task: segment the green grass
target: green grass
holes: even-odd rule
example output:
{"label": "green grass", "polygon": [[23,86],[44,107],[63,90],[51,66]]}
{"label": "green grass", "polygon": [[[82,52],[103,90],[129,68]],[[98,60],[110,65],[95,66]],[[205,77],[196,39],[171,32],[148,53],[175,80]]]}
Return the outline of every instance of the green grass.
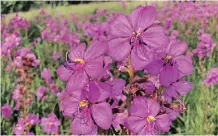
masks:
{"label": "green grass", "polygon": [[[95,2],[88,4],[73,5],[65,6],[59,6],[54,8],[50,7],[52,6],[46,5],[41,8],[47,9],[46,10],[53,15],[55,15],[58,13],[62,13],[62,14],[67,16],[68,18],[72,12],[76,14],[77,15],[85,13],[92,13],[97,9],[107,9],[111,11],[113,10],[114,11],[126,12],[127,13],[133,10],[136,6],[140,5],[144,5],[146,3],[142,1],[140,1],[136,2],[136,1],[132,2],[127,2],[126,4],[126,8],[124,11],[121,7],[121,6],[120,2]],[[24,17],[29,20],[31,20],[39,14],[40,9],[33,9],[27,12],[18,12],[20,16]],[[17,13],[13,13],[6,15],[6,19],[7,21],[15,15]],[[147,3],[149,3],[148,1]]]}

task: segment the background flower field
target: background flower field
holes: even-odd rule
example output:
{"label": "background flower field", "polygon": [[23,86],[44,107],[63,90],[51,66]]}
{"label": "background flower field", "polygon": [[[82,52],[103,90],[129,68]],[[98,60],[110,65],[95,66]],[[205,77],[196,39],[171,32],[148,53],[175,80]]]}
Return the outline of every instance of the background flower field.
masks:
{"label": "background flower field", "polygon": [[[28,86],[27,92],[31,95],[25,97],[21,107],[25,107],[25,112],[38,115],[41,121],[41,124],[36,121],[30,131],[37,135],[47,134],[42,123],[42,119],[44,116],[44,126],[48,125],[47,117],[53,118],[52,111],[58,118],[54,118],[60,129],[59,134],[71,134],[71,120],[64,117],[59,106],[59,99],[61,91],[65,89],[66,83],[60,80],[56,72],[57,68],[66,61],[66,54],[73,45],[82,42],[89,44],[91,39],[96,36],[101,37],[108,26],[98,25],[98,22],[103,23],[114,12],[129,14],[139,5],[152,5],[157,8],[157,19],[161,25],[163,25],[167,34],[172,38],[177,38],[184,41],[188,44],[188,49],[185,55],[191,58],[194,66],[194,72],[185,79],[193,83],[194,88],[186,95],[180,99],[186,104],[186,111],[180,115],[173,123],[170,130],[167,134],[197,134],[201,135],[206,134],[218,135],[218,47],[218,2],[135,2],[93,2],[93,3],[74,5],[66,5],[54,7],[49,7],[51,5],[43,4],[44,8],[38,9],[32,9],[27,12],[22,12],[6,14],[1,14],[1,107],[5,104],[12,105],[13,109],[11,117],[4,116],[3,112],[10,112],[10,108],[5,110],[2,108],[1,125],[1,134],[6,134],[11,135],[15,133],[14,128],[22,114],[23,108],[16,110],[18,101],[15,92],[21,88],[20,83],[24,86]],[[23,47],[28,48],[20,53],[28,54],[36,58],[30,62],[35,65],[29,67],[27,63],[28,72],[23,71],[16,67],[17,64],[12,63],[16,58],[19,61],[17,50]],[[114,134],[115,131],[110,130],[101,132],[105,134]],[[121,78],[127,80],[129,74],[122,74]],[[60,36],[55,32],[61,31]]]}

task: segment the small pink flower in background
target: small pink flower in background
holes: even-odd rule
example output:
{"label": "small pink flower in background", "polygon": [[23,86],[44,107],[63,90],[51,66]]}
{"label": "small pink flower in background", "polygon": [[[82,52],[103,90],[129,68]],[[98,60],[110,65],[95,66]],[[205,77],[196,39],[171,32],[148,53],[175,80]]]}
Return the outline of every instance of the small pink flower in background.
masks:
{"label": "small pink flower in background", "polygon": [[58,60],[60,57],[60,53],[55,51],[54,51],[52,56],[54,60]]}
{"label": "small pink flower in background", "polygon": [[18,122],[14,128],[13,131],[16,135],[22,135],[24,133],[25,127],[25,120],[23,119],[19,119]]}
{"label": "small pink flower in background", "polygon": [[52,78],[51,80],[52,76],[51,78],[51,72],[49,68],[44,68],[41,72],[41,76],[46,82],[47,83],[51,82]]}
{"label": "small pink flower in background", "polygon": [[15,32],[11,34],[7,34],[4,40],[4,42],[0,41],[2,42],[1,50],[1,54],[4,56],[9,56],[11,52],[11,50],[21,44],[21,38],[19,33]]}
{"label": "small pink flower in background", "polygon": [[1,110],[3,118],[7,119],[11,117],[13,110],[12,111],[12,106],[8,105],[9,104],[4,104],[1,108]]}
{"label": "small pink flower in background", "polygon": [[206,79],[204,81],[205,85],[210,86],[214,84],[218,84],[218,68],[213,68],[208,71]]}
{"label": "small pink flower in background", "polygon": [[47,118],[45,117],[44,116],[41,120],[41,125],[43,129],[43,131],[47,133],[48,134],[58,134],[59,132],[59,126],[61,125],[61,121],[59,120],[58,119],[54,113],[50,113]]}
{"label": "small pink flower in background", "polygon": [[40,86],[37,90],[37,91],[36,95],[38,100],[39,100],[43,97],[46,92],[46,87],[42,86]]}
{"label": "small pink flower in background", "polygon": [[39,124],[39,116],[31,113],[29,113],[25,118],[25,122],[28,122],[31,126],[32,124],[32,126],[37,124],[38,122]]}
{"label": "small pink flower in background", "polygon": [[121,3],[122,8],[125,9],[126,9],[126,0],[122,0]]}

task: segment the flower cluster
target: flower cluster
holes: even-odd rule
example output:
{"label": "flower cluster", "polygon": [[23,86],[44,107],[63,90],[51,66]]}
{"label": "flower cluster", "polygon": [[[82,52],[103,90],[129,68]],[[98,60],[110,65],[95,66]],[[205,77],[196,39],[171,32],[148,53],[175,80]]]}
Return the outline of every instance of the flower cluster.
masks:
{"label": "flower cluster", "polygon": [[[217,2],[166,2],[160,8],[157,3],[136,7],[129,15],[108,9],[98,9],[90,14],[86,13],[78,15],[73,13],[68,17],[60,13],[56,15],[51,14],[42,8],[36,17],[29,21],[17,14],[9,20],[2,15],[1,31],[2,35],[1,45],[2,69],[2,103],[1,107],[2,119],[2,134],[31,135],[41,135],[45,134],[56,135],[139,135],[155,135],[169,133],[176,133],[180,130],[171,126],[181,127],[176,120],[181,118],[185,120],[185,124],[191,120],[184,119],[199,112],[196,108],[202,109],[205,119],[211,117],[204,125],[209,127],[210,120],[214,120],[216,114],[212,114],[212,106],[207,107],[207,100],[216,99],[216,95],[212,96],[218,82],[218,70],[216,64],[217,59],[216,38],[218,33],[216,32],[218,15]],[[123,0],[119,5],[123,12],[128,12],[130,4]],[[196,85],[203,88],[194,88],[193,81]],[[200,115],[196,115],[193,126]],[[202,93],[188,93],[192,90]],[[188,109],[188,114],[180,115]],[[197,101],[191,102],[197,95]],[[205,71],[208,72],[205,78]],[[200,108],[196,105],[200,103]]]}
{"label": "flower cluster", "polygon": [[216,46],[216,43],[213,42],[213,39],[212,39],[210,34],[206,33],[200,33],[199,31],[199,40],[200,42],[198,44],[196,49],[192,51],[194,52],[192,53],[195,53],[198,57],[202,59],[202,58],[209,57],[213,51]]}
{"label": "flower cluster", "polygon": [[210,86],[214,84],[218,84],[218,68],[213,68],[208,71],[206,79],[205,78],[204,83],[208,86]]}
{"label": "flower cluster", "polygon": [[36,125],[39,121],[39,116],[31,113],[30,113],[23,119],[24,118],[19,118],[18,122],[15,127],[14,129],[14,133],[17,135],[21,135],[25,134],[28,135],[32,135],[32,133],[28,131],[30,130],[32,126]]}
{"label": "flower cluster", "polygon": [[[186,51],[188,47],[186,43],[175,38],[170,38],[166,34],[163,27],[156,20],[156,11],[154,7],[150,6],[139,6],[128,16],[121,14],[116,15],[109,25],[108,40],[104,38],[100,37],[90,42],[87,49],[84,42],[71,49],[67,55],[66,62],[57,68],[57,74],[61,80],[67,82],[65,91],[61,93],[60,102],[60,107],[64,115],[72,119],[72,134],[98,134],[98,127],[104,130],[118,128],[122,125],[129,130],[129,134],[158,134],[158,132],[168,132],[171,124],[178,114],[185,111],[185,107],[179,96],[187,94],[193,87],[191,83],[184,80],[184,77],[191,74],[194,70],[191,59],[183,55]],[[114,75],[114,71],[121,72],[128,72],[130,77],[128,82]],[[110,69],[110,66],[117,61],[119,70]],[[144,71],[144,77],[135,76],[136,72],[140,70]],[[130,116],[120,117],[119,114],[124,115],[128,112]],[[110,58],[111,56],[114,61]]]}
{"label": "flower cluster", "polygon": [[4,37],[4,41],[1,46],[1,55],[4,56],[10,56],[11,54],[11,50],[21,44],[21,38],[19,33],[15,32],[11,34],[7,34],[5,38]]}

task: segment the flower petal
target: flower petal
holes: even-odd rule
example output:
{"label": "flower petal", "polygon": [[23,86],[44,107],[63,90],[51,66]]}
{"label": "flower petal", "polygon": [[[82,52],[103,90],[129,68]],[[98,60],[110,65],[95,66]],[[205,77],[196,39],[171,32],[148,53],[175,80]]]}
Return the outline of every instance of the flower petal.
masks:
{"label": "flower petal", "polygon": [[133,103],[132,103],[129,111],[131,115],[131,116],[146,117],[148,115],[148,111],[147,102],[146,103],[145,98],[141,97],[136,97],[133,99]]}
{"label": "flower petal", "polygon": [[132,132],[136,134],[140,132],[145,126],[146,124],[146,120],[143,118],[135,116],[131,116],[127,118],[124,123],[125,127],[127,128]]}
{"label": "flower petal", "polygon": [[129,37],[131,36],[133,31],[132,32],[132,27],[130,23],[130,21],[127,16],[121,14],[117,16],[111,24],[110,27],[110,34],[116,37]]}
{"label": "flower petal", "polygon": [[131,63],[135,71],[136,70],[141,70],[151,61],[152,57],[151,54],[152,56],[151,50],[150,52],[149,48],[142,44],[137,47],[134,47],[131,53]]}
{"label": "flower petal", "polygon": [[162,132],[168,132],[170,128],[171,122],[170,118],[168,114],[163,114],[156,117],[156,124],[158,129]]}
{"label": "flower petal", "polygon": [[85,70],[88,75],[93,78],[97,78],[101,75],[102,75],[104,71],[103,66],[103,57],[97,57],[99,58],[92,59],[87,62],[85,66]]}
{"label": "flower petal", "polygon": [[179,98],[178,94],[173,86],[169,86],[171,87],[166,88],[165,93],[170,97],[172,97],[176,99],[180,99]]}
{"label": "flower petal", "polygon": [[84,54],[86,47],[86,45],[84,44],[82,44],[78,46],[73,50],[72,49],[69,55],[69,59],[72,61],[75,61],[73,60],[80,58],[78,59],[83,59],[84,58]]}
{"label": "flower petal", "polygon": [[72,122],[71,128],[72,134],[80,135],[81,134],[87,135],[92,133],[95,126],[92,120],[92,119],[89,118],[89,119],[85,117],[80,117],[82,118],[78,117],[75,117]]}
{"label": "flower petal", "polygon": [[93,102],[98,102],[103,101],[109,97],[110,97],[112,89],[112,86],[104,82],[96,81],[90,81],[89,86],[89,90],[88,97],[90,102],[95,103]]}
{"label": "flower petal", "polygon": [[84,58],[85,61],[89,61],[88,60],[96,58],[100,56],[104,55],[104,53],[108,50],[108,46],[107,42],[99,41],[93,41],[91,42],[89,47],[85,53]]}
{"label": "flower petal", "polygon": [[186,53],[185,52],[188,48],[188,46],[185,42],[177,40],[171,40],[168,46],[167,47],[166,51],[168,55],[174,56],[178,56],[184,54],[182,53]]}
{"label": "flower petal", "polygon": [[169,85],[177,80],[179,75],[178,67],[177,67],[175,63],[173,66],[170,64],[168,64],[164,66],[160,74],[159,81],[160,79],[160,84],[166,87],[170,86]]}
{"label": "flower petal", "polygon": [[111,107],[108,103],[104,102],[103,103],[95,104],[91,107],[91,110],[92,116],[94,120],[98,126],[104,129],[109,129],[112,123],[112,111]]}
{"label": "flower petal", "polygon": [[118,79],[113,79],[112,81],[108,81],[109,84],[112,85],[113,89],[112,90],[112,96],[110,97],[118,96],[122,94],[122,90],[124,89],[126,82],[125,80],[117,78]]}
{"label": "flower petal", "polygon": [[63,110],[64,115],[71,117],[72,117],[74,113],[78,110],[80,99],[77,97],[73,96],[69,96],[65,98],[61,101],[60,105],[61,107],[62,112]]}
{"label": "flower petal", "polygon": [[189,58],[188,58],[185,56],[179,56],[173,59],[176,61],[176,62],[178,66],[178,68],[181,73],[180,74],[181,76],[179,77],[183,77],[183,76],[191,74],[194,70],[193,64],[192,63]]}
{"label": "flower petal", "polygon": [[164,28],[160,26],[151,26],[153,27],[149,27],[146,31],[141,34],[141,37],[144,43],[146,43],[148,46],[156,48],[163,48],[167,46],[169,42],[169,38],[165,33]]}
{"label": "flower petal", "polygon": [[145,68],[145,69],[149,74],[154,75],[158,75],[163,67],[164,65],[164,60],[162,59],[157,59],[159,60],[155,60],[148,64]]}
{"label": "flower petal", "polygon": [[184,80],[180,80],[180,81],[173,84],[173,85],[177,91],[178,92],[182,95],[184,95],[188,93],[193,87],[193,84],[190,82]]}
{"label": "flower petal", "polygon": [[154,7],[152,6],[137,6],[139,7],[135,8],[133,12],[131,13],[130,18],[133,25],[134,31],[138,31],[136,30],[141,29],[141,32],[153,24],[155,20],[156,16],[156,11]]}
{"label": "flower petal", "polygon": [[66,68],[62,65],[58,67],[56,72],[57,72],[58,77],[63,81],[68,81],[73,72],[73,70],[70,70]]}
{"label": "flower petal", "polygon": [[159,112],[160,110],[160,104],[156,101],[155,101],[152,99],[148,99],[146,100],[147,102],[148,110],[148,114],[155,117]]}
{"label": "flower petal", "polygon": [[66,92],[70,93],[74,91],[75,90],[81,89],[87,85],[89,80],[88,81],[88,77],[85,72],[85,71],[81,72],[75,72],[70,78],[66,86]]}
{"label": "flower petal", "polygon": [[125,59],[129,54],[131,49],[129,42],[127,38],[119,38],[111,40],[108,44],[109,44],[109,55],[113,57],[116,61],[121,61]]}

